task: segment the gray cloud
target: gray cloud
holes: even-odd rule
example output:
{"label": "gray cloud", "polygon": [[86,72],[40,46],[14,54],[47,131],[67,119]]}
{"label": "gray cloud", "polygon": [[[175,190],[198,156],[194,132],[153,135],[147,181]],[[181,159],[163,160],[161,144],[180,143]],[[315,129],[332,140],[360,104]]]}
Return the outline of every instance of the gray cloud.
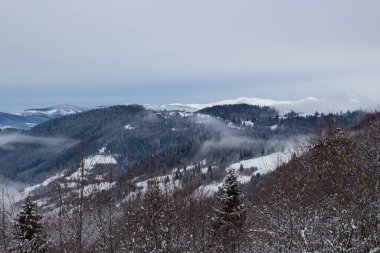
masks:
{"label": "gray cloud", "polygon": [[9,134],[5,135],[0,135],[0,149],[9,150],[13,150],[15,144],[36,144],[48,149],[51,152],[59,152],[74,145],[78,143],[78,141],[70,139],[62,138],[39,137],[32,136],[20,134]]}
{"label": "gray cloud", "polygon": [[18,103],[42,103],[67,102],[91,104],[95,99],[99,104],[124,102],[143,103],[192,102],[203,102],[241,96],[263,97],[277,99],[298,99],[309,96],[330,97],[343,92],[349,97],[364,96],[378,101],[380,93],[380,57],[379,9],[380,1],[330,0],[313,1],[295,0],[274,1],[243,0],[239,1],[220,0],[204,1],[148,0],[134,1],[130,0],[36,1],[1,1],[0,14],[0,109],[18,99]]}

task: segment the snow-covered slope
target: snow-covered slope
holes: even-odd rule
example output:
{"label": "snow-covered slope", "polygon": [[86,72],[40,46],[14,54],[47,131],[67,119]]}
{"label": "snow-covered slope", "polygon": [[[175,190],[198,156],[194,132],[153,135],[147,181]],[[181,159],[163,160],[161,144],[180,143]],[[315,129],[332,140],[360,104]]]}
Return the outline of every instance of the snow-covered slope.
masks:
{"label": "snow-covered slope", "polygon": [[[68,175],[68,171],[63,171],[46,179],[46,180],[41,183],[30,186],[24,189],[23,194],[25,197],[34,192],[38,189],[49,186],[52,182],[63,181],[65,182],[60,184],[68,188],[74,188],[79,183],[77,183],[82,175],[88,180],[88,176],[95,176],[90,173],[94,169],[95,165],[99,165],[104,164],[104,165],[111,164],[116,164],[117,162],[113,155],[106,155],[100,154],[98,155],[91,156],[84,159],[83,168],[79,168],[73,172]],[[89,187],[87,187],[87,191],[89,191]]]}
{"label": "snow-covered slope", "polygon": [[89,109],[76,106],[75,105],[63,104],[64,105],[59,105],[51,107],[43,108],[31,109],[27,109],[21,112],[14,113],[17,115],[22,116],[42,115],[57,116],[62,116],[83,112]]}
{"label": "snow-covered slope", "polygon": [[[252,177],[259,174],[263,175],[273,171],[282,164],[286,163],[290,160],[291,154],[290,150],[285,152],[278,152],[274,153],[264,156],[240,161],[236,163],[229,165],[227,169],[231,168],[237,171],[239,181],[244,184],[250,181]],[[214,182],[214,183],[202,186],[198,189],[207,194],[212,194],[218,191],[219,187],[222,185],[222,182]],[[244,174],[239,171],[242,166],[245,169],[255,169],[252,174]]]}

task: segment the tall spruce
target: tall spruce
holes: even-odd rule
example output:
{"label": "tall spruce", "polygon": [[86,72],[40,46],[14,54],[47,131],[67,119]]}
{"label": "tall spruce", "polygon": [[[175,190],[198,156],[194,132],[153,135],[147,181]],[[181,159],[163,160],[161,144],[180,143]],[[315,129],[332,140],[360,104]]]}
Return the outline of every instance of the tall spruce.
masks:
{"label": "tall spruce", "polygon": [[213,218],[213,222],[215,233],[219,237],[226,248],[223,249],[227,252],[237,252],[239,251],[241,239],[244,233],[244,225],[246,217],[246,210],[243,201],[243,197],[241,184],[238,179],[235,169],[229,169],[226,177],[222,186],[219,187],[220,193],[218,197],[218,206],[214,208],[215,212],[215,216]]}
{"label": "tall spruce", "polygon": [[46,236],[44,232],[44,228],[41,222],[42,216],[37,214],[36,210],[36,206],[29,195],[25,200],[24,204],[22,205],[22,209],[18,215],[15,221],[15,226],[14,241],[13,246],[11,252],[26,253],[45,253],[47,245],[46,244]]}

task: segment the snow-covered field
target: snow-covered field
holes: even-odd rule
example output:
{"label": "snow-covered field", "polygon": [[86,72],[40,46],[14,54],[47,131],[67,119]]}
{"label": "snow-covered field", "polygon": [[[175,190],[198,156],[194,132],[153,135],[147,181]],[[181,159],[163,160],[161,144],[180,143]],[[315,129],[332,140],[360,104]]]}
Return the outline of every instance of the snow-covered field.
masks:
{"label": "snow-covered field", "polygon": [[[291,152],[276,152],[278,153],[273,153],[269,155],[251,159],[243,160],[233,164],[227,167],[227,170],[231,168],[236,170],[238,175],[238,180],[243,184],[249,182],[254,175],[261,174],[261,175],[266,174],[274,170],[280,165],[289,161],[291,156]],[[198,190],[206,194],[212,194],[218,191],[219,188],[222,184],[222,182],[216,182],[211,184],[205,185],[200,187]],[[249,168],[256,168],[252,176],[242,175],[239,172],[241,165],[246,169]]]}
{"label": "snow-covered field", "polygon": [[244,168],[251,168],[253,167],[258,169],[254,172],[254,175],[259,174],[257,173],[264,174],[268,173],[272,171],[278,166],[289,161],[291,154],[290,152],[277,152],[275,153],[269,154],[269,155],[251,159],[239,161],[239,162],[232,164],[228,167],[237,170],[239,169],[242,164]]}

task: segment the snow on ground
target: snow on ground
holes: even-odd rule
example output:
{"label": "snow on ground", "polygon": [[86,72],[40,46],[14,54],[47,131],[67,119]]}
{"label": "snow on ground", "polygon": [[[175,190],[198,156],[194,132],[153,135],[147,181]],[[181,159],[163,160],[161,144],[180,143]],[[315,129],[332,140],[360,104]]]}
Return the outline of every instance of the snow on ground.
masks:
{"label": "snow on ground", "polygon": [[46,205],[48,202],[49,198],[42,198],[44,199],[40,199],[36,201],[37,206],[40,207]]}
{"label": "snow on ground", "polygon": [[132,125],[129,124],[123,127],[127,130],[132,130],[137,128],[132,126]]}
{"label": "snow on ground", "polygon": [[195,194],[200,195],[200,194],[211,195],[219,191],[219,187],[223,184],[221,183],[214,182],[214,183],[206,185],[203,185],[198,188],[195,193]]}
{"label": "snow on ground", "polygon": [[192,112],[180,111],[174,110],[176,111],[170,111],[169,114],[171,116],[177,116],[177,115],[181,117],[186,118],[192,116],[193,114]]}
{"label": "snow on ground", "polygon": [[101,183],[97,183],[84,186],[83,190],[83,194],[86,198],[87,197],[91,195],[95,192],[107,191],[114,187],[115,183],[116,182],[109,183],[111,182],[99,182]]}
{"label": "snow on ground", "polygon": [[24,190],[24,195],[27,196],[32,192],[41,187],[45,187],[49,185],[52,182],[59,178],[63,177],[65,172],[61,172],[47,179],[43,182],[39,184],[34,185],[29,187],[26,187]]}
{"label": "snow on ground", "polygon": [[79,185],[79,183],[75,182],[66,182],[64,183],[60,183],[60,187],[64,189],[70,189],[77,188]]}
{"label": "snow on ground", "polygon": [[[84,175],[88,175],[91,169],[92,170],[96,164],[116,164],[117,162],[115,158],[111,155],[94,155],[96,156],[91,156],[85,159],[84,162]],[[56,180],[63,177],[67,172],[66,170],[51,177],[50,177],[41,183],[31,186],[24,188],[23,193],[24,196],[28,196],[30,194],[34,191],[42,187],[45,187]],[[81,170],[79,167],[78,170],[65,178],[67,181],[71,181],[79,178],[81,174]],[[74,182],[69,182],[67,183],[61,184],[62,187],[67,188],[75,188],[78,184]],[[104,149],[102,147],[102,149],[98,151],[100,152]]]}
{"label": "snow on ground", "polygon": [[97,175],[95,178],[95,180],[99,181],[103,181],[104,180],[104,176],[102,175]]}
{"label": "snow on ground", "polygon": [[26,125],[30,126],[28,127],[33,127],[37,125],[38,124],[32,123],[28,123],[30,122],[26,123]]}
{"label": "snow on ground", "polygon": [[[273,153],[269,155],[251,159],[245,160],[240,161],[231,165],[227,167],[227,169],[231,168],[237,170],[238,180],[243,184],[248,183],[253,175],[262,174],[266,174],[272,171],[280,165],[289,161],[291,156],[291,152],[276,152],[278,153]],[[216,182],[211,184],[200,186],[197,191],[197,195],[201,193],[211,195],[218,191],[220,186],[222,185],[222,182]],[[245,169],[254,167],[258,169],[250,176],[240,174],[239,171],[241,164]]]}
{"label": "snow on ground", "polygon": [[258,169],[254,172],[254,175],[259,174],[257,173],[264,174],[268,173],[272,171],[277,167],[282,164],[288,162],[291,156],[291,152],[277,152],[275,153],[269,154],[269,155],[251,159],[239,161],[239,162],[232,164],[227,167],[237,170],[239,169],[242,164],[244,168],[250,168],[254,167]]}
{"label": "snow on ground", "polygon": [[[192,164],[194,165],[190,165],[186,166],[186,171],[189,171],[195,169],[195,167],[199,164]],[[183,168],[175,168],[172,170],[172,174],[175,174],[179,169],[179,172],[184,172]],[[199,162],[200,167],[201,166],[204,166],[207,162],[207,160],[205,159]],[[201,168],[202,171],[206,171],[207,172],[208,167],[201,167]]]}
{"label": "snow on ground", "polygon": [[124,203],[135,196],[139,193],[145,193],[147,189],[149,181],[150,182],[157,182],[160,189],[161,190],[169,189],[173,189],[173,187],[177,187],[181,186],[179,180],[177,180],[173,181],[173,175],[165,175],[163,176],[155,177],[136,183],[137,191],[131,193],[118,204],[116,205],[118,206],[122,203]]}
{"label": "snow on ground", "polygon": [[272,126],[270,126],[270,128],[272,131],[277,129],[278,127],[278,125],[276,124]]}
{"label": "snow on ground", "polygon": [[[161,176],[148,179],[140,182],[136,184],[137,188],[140,188],[142,193],[144,193],[146,190],[149,182],[157,182],[161,190],[165,189],[165,181],[168,180],[168,186],[173,186],[172,181],[173,183],[173,175],[164,175],[166,176]],[[174,183],[175,187],[179,185],[179,181],[177,179]]]}
{"label": "snow on ground", "polygon": [[233,129],[241,129],[241,127],[237,126],[235,126],[232,122],[228,122],[227,126]]}
{"label": "snow on ground", "polygon": [[[116,164],[117,162],[113,155],[96,155],[95,156],[91,156],[85,159],[84,160],[84,169],[83,173],[84,175],[88,175],[90,171],[94,168],[95,165],[100,164]],[[73,180],[78,179],[81,175],[82,172],[80,167],[78,170],[70,175],[71,176],[66,177],[66,180]]]}
{"label": "snow on ground", "polygon": [[247,127],[250,126],[248,127],[253,127],[254,125],[255,124],[251,121],[243,121],[242,124],[243,125]]}
{"label": "snow on ground", "polygon": [[[238,180],[243,184],[248,183],[251,179],[252,176],[259,174],[266,174],[272,171],[280,165],[289,161],[291,156],[290,150],[285,152],[279,152],[256,158],[244,160],[232,164],[227,167],[227,169],[231,168],[236,170],[238,175]],[[172,185],[173,175],[166,175],[162,176],[153,178],[143,181],[137,183],[136,185],[140,190],[143,194],[145,192],[149,181],[154,180],[159,183],[160,189],[164,189],[165,185],[165,180],[170,179],[169,187]],[[218,191],[220,186],[222,185],[222,182],[214,182],[207,185],[203,185],[198,188],[195,194],[204,194],[211,195]],[[244,169],[253,168],[257,168],[251,175],[244,175],[240,174],[239,169],[242,164]],[[197,165],[191,165],[186,167],[186,171],[190,171],[194,169]],[[204,174],[208,172],[208,167],[201,167],[201,173]],[[132,192],[132,195],[126,197],[123,201],[124,202],[134,196]],[[179,186],[179,182],[178,180],[174,182],[174,186]],[[206,165],[206,160],[200,162],[200,165]],[[174,174],[179,168],[172,169],[172,174]],[[180,171],[184,171],[181,168]]]}
{"label": "snow on ground", "polygon": [[99,150],[99,154],[101,154],[105,153],[106,149],[106,147],[104,146],[100,149]]}
{"label": "snow on ground", "polygon": [[194,114],[191,112],[180,111],[178,112],[179,116],[186,118],[191,116]]}
{"label": "snow on ground", "polygon": [[[203,167],[202,169],[201,167],[201,172],[202,174],[206,174],[208,171],[209,167]],[[212,169],[216,168],[214,167],[216,166],[212,167]]]}

